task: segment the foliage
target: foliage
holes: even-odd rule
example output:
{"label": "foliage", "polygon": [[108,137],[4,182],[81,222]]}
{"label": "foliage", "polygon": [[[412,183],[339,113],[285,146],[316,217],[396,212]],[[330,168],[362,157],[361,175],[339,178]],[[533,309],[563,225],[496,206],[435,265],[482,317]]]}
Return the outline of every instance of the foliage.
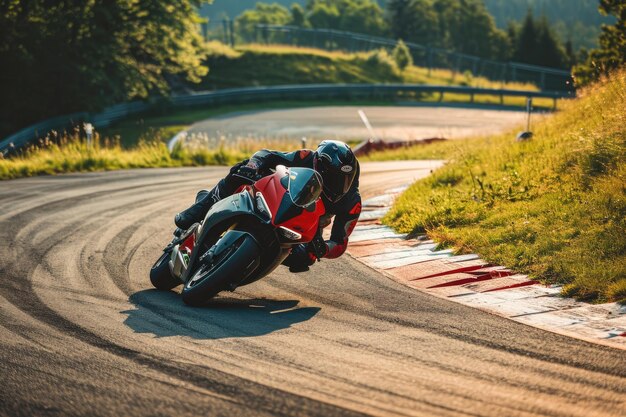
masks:
{"label": "foliage", "polygon": [[403,70],[408,67],[413,65],[413,60],[410,51],[404,42],[400,39],[397,44],[392,53],[392,57],[400,70]]}
{"label": "foliage", "polygon": [[545,15],[538,20],[534,18],[530,8],[519,31],[512,28],[509,32],[513,46],[513,53],[512,58],[516,61],[531,64],[559,68],[567,68],[568,58],[564,48],[551,28]]}
{"label": "foliage", "polygon": [[579,51],[581,47],[590,48],[596,47],[601,24],[612,24],[613,20],[602,16],[598,11],[598,0],[484,0],[485,5],[494,18],[499,28],[506,28],[510,22],[522,22],[530,8],[535,16],[545,16],[563,44],[571,40],[573,50]]}
{"label": "foliage", "polygon": [[494,59],[506,59],[508,52],[508,40],[505,33],[496,27],[493,19],[484,6],[481,0],[389,0],[387,4],[387,20],[393,36],[412,42],[451,49],[463,53]]}
{"label": "foliage", "polygon": [[600,301],[626,301],[626,95],[626,69],[580,92],[580,98],[564,104],[564,110],[535,125],[533,140],[514,143],[514,132],[504,135],[438,144],[439,150],[447,153],[448,164],[428,178],[416,183],[401,196],[384,220],[402,232],[427,232],[440,243],[455,246],[459,251],[477,253],[490,263],[504,265],[548,283],[564,284],[563,293],[585,299]]}
{"label": "foliage", "polygon": [[374,35],[380,35],[386,32],[382,9],[380,8],[375,0],[307,0],[306,7],[307,18],[313,27],[320,28],[330,28]]}
{"label": "foliage", "polygon": [[0,89],[2,96],[0,103],[0,134],[7,133],[29,123],[55,115],[94,110],[129,99],[144,98],[151,94],[165,94],[169,91],[168,78],[177,75],[195,83],[208,71],[203,64],[204,46],[197,28],[199,18],[196,11],[202,0],[178,0],[170,2],[141,2],[128,0],[55,2],[40,0],[13,0],[0,5],[0,63]]}
{"label": "foliage", "polygon": [[254,9],[246,10],[240,15],[235,20],[239,33],[244,39],[254,39],[256,25],[263,24],[285,25],[291,22],[291,14],[287,8],[277,3],[268,4],[266,3],[258,2]]}
{"label": "foliage", "polygon": [[429,45],[436,45],[440,42],[439,29],[439,17],[429,0],[390,0],[387,4],[387,23],[390,28],[392,36],[397,39],[402,39],[407,41]]}
{"label": "foliage", "polygon": [[585,63],[575,68],[574,72],[577,82],[582,85],[586,84],[626,64],[626,2],[619,0],[600,0],[600,9],[603,13],[615,15],[617,18],[615,25],[603,25],[601,34],[599,40],[600,48],[592,51],[591,51]]}
{"label": "foliage", "polygon": [[301,27],[306,27],[310,26],[305,11],[301,5],[297,3],[293,3],[290,10],[291,15],[291,19],[290,24],[294,26]]}
{"label": "foliage", "polygon": [[439,17],[439,35],[443,41],[442,46],[459,52],[491,59],[507,59],[509,47],[506,35],[503,31],[497,28],[492,16],[488,12],[481,0],[434,0],[434,7]]}

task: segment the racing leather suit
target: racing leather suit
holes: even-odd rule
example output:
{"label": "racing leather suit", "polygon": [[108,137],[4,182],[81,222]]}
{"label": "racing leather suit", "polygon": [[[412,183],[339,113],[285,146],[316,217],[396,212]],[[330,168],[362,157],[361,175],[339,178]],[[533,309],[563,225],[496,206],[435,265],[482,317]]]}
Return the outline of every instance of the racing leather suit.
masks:
{"label": "racing leather suit", "polygon": [[[346,250],[349,238],[358,220],[361,210],[361,199],[358,188],[360,171],[357,163],[357,174],[349,191],[338,201],[334,203],[328,200],[322,192],[322,198],[326,210],[324,215],[320,218],[320,230],[312,243],[295,248],[292,253],[283,263],[288,266],[292,272],[298,272],[306,270],[319,258],[327,258],[332,259],[341,256]],[[282,152],[263,149],[255,153],[249,160],[245,160],[232,167],[228,175],[224,178],[210,191],[202,190],[197,197],[208,198],[212,200],[212,204],[234,193],[240,186],[251,183],[252,178],[245,175],[246,168],[250,171],[256,170],[260,176],[270,175],[270,169],[275,169],[277,165],[283,165],[289,167],[302,167],[314,169],[314,151],[306,149],[290,152]],[[329,240],[323,241],[321,237],[322,230],[333,222]]]}

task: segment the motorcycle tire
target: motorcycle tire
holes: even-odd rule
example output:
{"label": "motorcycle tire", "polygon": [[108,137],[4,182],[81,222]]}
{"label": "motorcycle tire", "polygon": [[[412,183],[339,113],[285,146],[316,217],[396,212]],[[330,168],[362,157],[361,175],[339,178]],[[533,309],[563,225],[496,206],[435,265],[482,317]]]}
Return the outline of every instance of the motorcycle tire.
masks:
{"label": "motorcycle tire", "polygon": [[161,256],[155,263],[151,269],[150,274],[150,279],[153,286],[160,290],[170,290],[181,284],[181,281],[172,275],[169,265],[169,261],[170,253],[164,252]]}
{"label": "motorcycle tire", "polygon": [[243,278],[246,268],[260,256],[260,248],[256,242],[252,237],[248,236],[243,239],[227,253],[216,262],[209,265],[205,264],[199,265],[184,286],[182,292],[182,299],[187,305],[194,306],[198,306],[202,305],[222,291],[228,289],[235,290],[229,287],[234,283],[238,283]]}

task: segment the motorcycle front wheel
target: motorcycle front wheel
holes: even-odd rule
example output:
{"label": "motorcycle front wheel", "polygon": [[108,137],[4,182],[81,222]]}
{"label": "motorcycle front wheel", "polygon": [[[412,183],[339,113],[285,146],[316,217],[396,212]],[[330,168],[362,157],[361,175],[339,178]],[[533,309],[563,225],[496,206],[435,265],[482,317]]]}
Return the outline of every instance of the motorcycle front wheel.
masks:
{"label": "motorcycle front wheel", "polygon": [[150,274],[150,279],[153,286],[160,290],[169,290],[181,284],[181,281],[172,275],[169,266],[170,253],[165,251],[155,263],[151,269]]}
{"label": "motorcycle front wheel", "polygon": [[210,261],[201,262],[185,284],[182,291],[182,299],[187,305],[196,306],[202,305],[212,298],[220,292],[227,289],[234,289],[233,284],[239,283],[244,276],[246,269],[260,256],[260,248],[254,239],[250,236],[245,236],[218,256]]}

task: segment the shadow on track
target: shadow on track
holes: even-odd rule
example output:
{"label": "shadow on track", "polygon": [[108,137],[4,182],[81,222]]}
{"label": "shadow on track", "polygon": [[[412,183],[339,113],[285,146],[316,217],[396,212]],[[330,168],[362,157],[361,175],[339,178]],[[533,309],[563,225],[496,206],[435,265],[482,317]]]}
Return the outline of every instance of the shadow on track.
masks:
{"label": "shadow on track", "polygon": [[129,301],[134,304],[135,309],[122,311],[127,317],[123,323],[138,333],[152,333],[157,337],[186,336],[198,339],[213,339],[262,336],[289,327],[295,324],[309,320],[321,310],[317,307],[297,307],[299,300],[241,299],[222,297],[211,300],[205,307],[197,308],[189,307],[183,304],[179,295],[171,291],[160,291],[152,289],[136,292],[129,297]]}

